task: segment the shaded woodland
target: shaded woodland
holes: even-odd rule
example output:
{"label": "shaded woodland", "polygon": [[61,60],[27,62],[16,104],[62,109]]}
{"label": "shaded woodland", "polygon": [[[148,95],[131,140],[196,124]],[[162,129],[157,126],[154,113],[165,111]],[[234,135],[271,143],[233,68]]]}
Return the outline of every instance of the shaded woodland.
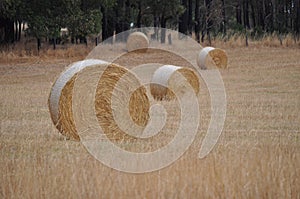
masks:
{"label": "shaded woodland", "polygon": [[[150,26],[173,29],[185,34],[191,35],[194,33],[195,39],[199,42],[209,41],[211,44],[211,38],[215,37],[228,38],[236,34],[243,34],[254,39],[258,39],[263,36],[269,34],[274,34],[280,37],[286,34],[292,34],[296,40],[299,40],[300,26],[300,0],[195,0],[78,0],[0,0],[0,45],[19,42],[23,36],[32,37],[36,39],[38,50],[41,46],[41,43],[46,41],[52,44],[55,50],[57,44],[63,44],[67,42],[74,43],[87,43],[87,37],[94,37],[96,42],[107,39],[115,33],[123,32],[131,28],[137,28]],[[162,43],[166,42],[165,33],[155,35]],[[66,34],[62,34],[62,28],[68,30]]]}

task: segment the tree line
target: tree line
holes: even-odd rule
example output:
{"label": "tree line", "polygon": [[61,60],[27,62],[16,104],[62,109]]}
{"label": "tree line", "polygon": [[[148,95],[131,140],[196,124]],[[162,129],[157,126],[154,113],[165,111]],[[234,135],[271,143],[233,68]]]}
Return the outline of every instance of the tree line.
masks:
{"label": "tree line", "polygon": [[[28,35],[36,38],[39,49],[41,45],[41,40],[45,39],[53,44],[54,49],[58,39],[61,41],[61,28],[67,28],[70,42],[75,43],[80,41],[85,42],[88,36],[101,37],[103,41],[115,34],[125,31],[133,27],[137,28],[150,26],[175,29],[182,33],[190,35],[195,34],[195,39],[199,42],[203,42],[206,38],[210,42],[212,37],[218,36],[229,37],[234,34],[239,33],[246,34],[253,37],[259,37],[266,34],[276,34],[281,35],[291,33],[299,40],[300,24],[300,0],[197,0],[0,0],[0,44],[7,44],[20,41],[23,31]],[[165,41],[165,33],[163,32],[159,35],[155,35],[163,44]],[[24,25],[25,23],[28,27],[24,30]]]}

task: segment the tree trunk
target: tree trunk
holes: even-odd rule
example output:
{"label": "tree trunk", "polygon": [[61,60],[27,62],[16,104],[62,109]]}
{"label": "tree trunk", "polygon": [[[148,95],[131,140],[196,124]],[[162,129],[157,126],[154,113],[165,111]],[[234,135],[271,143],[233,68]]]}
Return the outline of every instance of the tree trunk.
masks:
{"label": "tree trunk", "polygon": [[272,28],[272,21],[273,23],[272,14],[273,8],[272,8],[270,0],[265,0],[264,9],[264,19],[265,29],[267,32],[271,32],[273,31]]}
{"label": "tree trunk", "polygon": [[18,21],[19,25],[19,30],[18,41],[22,40],[21,39],[22,25],[22,21],[20,20]]}
{"label": "tree trunk", "polygon": [[102,41],[106,40],[108,38],[107,27],[107,15],[105,6],[102,5],[101,7],[102,19]]}
{"label": "tree trunk", "polygon": [[242,24],[242,17],[241,4],[241,0],[238,0],[236,7],[236,20],[238,24]]}
{"label": "tree trunk", "polygon": [[84,36],[83,40],[87,48],[88,45],[87,38],[85,37]]}
{"label": "tree trunk", "polygon": [[161,18],[161,43],[165,43],[166,35],[166,30],[165,27],[166,29],[166,24],[167,20],[166,19],[163,15]]}
{"label": "tree trunk", "polygon": [[296,6],[296,13],[297,11],[296,15],[295,26],[295,31],[299,39],[300,29],[300,0],[296,0],[295,4]]}
{"label": "tree trunk", "polygon": [[179,21],[179,32],[185,34],[187,34],[188,28],[188,1],[186,0],[182,0],[182,5],[183,5],[185,9],[184,13],[180,16]]}
{"label": "tree trunk", "polygon": [[251,14],[253,28],[256,28],[256,22],[255,11],[254,7],[253,0],[250,0]]}
{"label": "tree trunk", "polygon": [[4,26],[4,42],[7,43],[13,43],[15,41],[14,38],[15,37],[14,30],[14,21],[12,21],[9,19],[5,19],[3,20]]}
{"label": "tree trunk", "polygon": [[193,27],[193,2],[192,0],[188,0],[188,34],[191,35],[192,35]]}
{"label": "tree trunk", "polygon": [[56,38],[53,38],[53,50],[56,50]]}
{"label": "tree trunk", "polygon": [[201,41],[203,44],[205,37],[205,32],[206,31],[202,30],[201,37]]}
{"label": "tree trunk", "polygon": [[142,15],[142,11],[141,0],[138,2],[138,8],[137,23],[137,28],[141,28],[141,23]]}
{"label": "tree trunk", "polygon": [[15,35],[14,38],[15,36],[14,40],[17,41],[18,41],[18,37],[19,33],[17,32],[19,32],[18,28],[19,26],[18,25],[18,21],[16,20],[14,24],[15,27],[14,28]]}
{"label": "tree trunk", "polygon": [[118,34],[124,31],[124,27],[125,13],[125,4],[124,0],[118,0],[118,5],[114,8],[115,14],[116,24],[115,22],[116,39],[115,37],[116,42],[121,42],[125,39],[123,34]]}
{"label": "tree trunk", "polygon": [[287,0],[285,0],[285,26],[287,31],[289,26],[289,21],[290,17],[288,12],[289,8],[289,1]]}
{"label": "tree trunk", "polygon": [[95,46],[98,46],[98,35],[95,39]]}
{"label": "tree trunk", "polygon": [[[113,43],[113,37],[112,37],[114,33],[115,27],[115,21],[114,23],[115,16],[112,9],[109,9],[104,6],[101,6],[102,18],[102,41],[105,41],[109,43]],[[111,38],[108,40],[106,39]]]}
{"label": "tree trunk", "polygon": [[222,27],[221,25],[222,29],[221,27],[223,34],[224,35],[226,35],[227,30],[226,29],[227,22],[226,21],[226,9],[225,11],[226,7],[225,4],[225,0],[222,0]]}
{"label": "tree trunk", "polygon": [[278,5],[277,18],[277,27],[280,35],[281,34],[283,33],[285,28],[284,27],[284,5],[279,3]]}
{"label": "tree trunk", "polygon": [[259,3],[257,7],[258,7],[258,22],[259,26],[263,29],[261,30],[265,30],[264,15],[265,11],[264,10],[264,0],[260,1],[257,2]]}
{"label": "tree trunk", "polygon": [[243,5],[243,10],[244,16],[243,14],[244,18],[244,26],[246,29],[250,29],[249,13],[249,7],[248,0],[244,0]]}
{"label": "tree trunk", "polygon": [[196,40],[199,44],[200,42],[200,0],[196,0],[195,9],[195,32]]}
{"label": "tree trunk", "polygon": [[168,44],[171,45],[172,45],[172,36],[170,32],[168,35]]}
{"label": "tree trunk", "polygon": [[130,9],[131,11],[130,5],[131,7],[130,2],[130,0],[126,0],[125,5],[125,17],[123,27],[123,31],[127,31],[127,32],[124,33],[125,40],[123,41],[127,41],[128,35],[129,37],[129,32],[127,30],[131,29],[130,28],[131,18],[131,13]]}
{"label": "tree trunk", "polygon": [[212,21],[210,14],[212,12],[210,11],[211,5],[211,0],[205,0],[206,8],[206,32],[209,44],[210,45],[211,45],[211,41],[210,30],[213,24]]}
{"label": "tree trunk", "polygon": [[155,13],[153,17],[154,19],[153,18],[154,22],[154,32],[153,39],[156,40],[154,39],[158,40],[158,34],[159,28],[158,30],[159,22],[159,18]]}
{"label": "tree trunk", "polygon": [[38,54],[41,48],[41,39],[39,38],[37,38],[37,46]]}

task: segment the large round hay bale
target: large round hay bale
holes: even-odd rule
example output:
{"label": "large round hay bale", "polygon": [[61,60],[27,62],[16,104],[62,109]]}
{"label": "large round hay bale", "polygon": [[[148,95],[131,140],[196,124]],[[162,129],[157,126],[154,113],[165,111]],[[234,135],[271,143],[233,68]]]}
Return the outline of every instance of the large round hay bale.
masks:
{"label": "large round hay bale", "polygon": [[137,50],[146,50],[149,46],[149,40],[147,36],[144,33],[140,32],[135,32],[130,34],[127,40],[127,45],[126,45],[128,52],[134,51]]}
{"label": "large round hay bale", "polygon": [[[86,61],[77,62],[71,65],[66,71],[61,74],[52,87],[48,102],[52,120],[58,131],[68,138],[76,140],[80,140],[80,136],[78,134],[73,117],[73,105],[72,101],[73,95],[77,91],[73,89],[78,74],[88,70],[90,68],[95,68],[103,74],[100,79],[98,85],[95,98],[95,108],[101,127],[110,133],[108,124],[114,124],[114,119],[111,113],[111,93],[114,89],[115,83],[124,73],[129,73],[129,71],[123,67],[100,60],[84,60]],[[139,124],[146,125],[148,120],[148,116],[149,104],[145,89],[142,86],[141,89],[136,90],[133,94],[134,98],[129,106],[130,112],[134,121]],[[133,81],[139,82],[134,75],[132,75]],[[143,108],[141,104],[137,102],[143,102]],[[126,89],[122,92],[128,92]],[[89,79],[85,80],[89,82]],[[132,82],[128,82],[129,85]],[[113,128],[112,131],[117,128]]]}
{"label": "large round hay bale", "polygon": [[79,137],[76,131],[75,125],[73,120],[72,111],[72,97],[74,82],[76,78],[76,74],[83,69],[90,66],[98,64],[107,65],[108,63],[104,61],[100,60],[92,59],[81,61],[72,64],[59,76],[53,85],[49,96],[48,103],[51,118],[54,124],[59,131],[68,138],[72,138],[79,141]]}
{"label": "large round hay bale", "polygon": [[175,92],[177,94],[184,93],[186,90],[185,86],[186,84],[184,82],[178,81],[178,75],[182,75],[189,85],[193,88],[196,95],[199,93],[200,88],[200,84],[198,75],[191,69],[183,67],[180,67],[172,65],[164,65],[159,68],[154,72],[152,80],[150,86],[150,90],[152,95],[154,99],[159,100],[171,100],[175,98],[176,98]]}
{"label": "large round hay bale", "polygon": [[[125,140],[136,139],[125,131],[125,129],[120,128],[123,126],[122,123],[130,123],[131,120],[135,124],[140,127],[140,131],[148,125],[149,115],[150,103],[144,86],[140,86],[140,82],[136,76],[130,72],[125,68],[121,67],[116,67],[112,63],[103,73],[100,79],[96,90],[95,103],[95,111],[100,125],[103,131],[110,140],[115,140],[120,141]],[[117,111],[113,109],[124,110],[124,112],[121,111],[121,121],[116,121],[116,115],[113,114]],[[131,131],[133,131],[134,125],[130,126]],[[125,111],[129,111],[128,117],[125,113]],[[122,81],[122,84],[118,84],[119,81]]]}
{"label": "large round hay bale", "polygon": [[197,58],[197,62],[198,66],[202,69],[208,69],[206,68],[215,66],[218,68],[222,69],[226,69],[228,60],[226,52],[223,50],[218,48],[208,47],[204,47],[199,53]]}

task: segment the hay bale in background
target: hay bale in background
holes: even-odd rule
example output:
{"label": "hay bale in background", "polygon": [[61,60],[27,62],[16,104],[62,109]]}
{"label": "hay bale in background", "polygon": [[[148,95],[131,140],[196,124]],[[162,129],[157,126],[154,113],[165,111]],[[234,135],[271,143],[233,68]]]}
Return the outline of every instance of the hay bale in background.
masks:
{"label": "hay bale in background", "polygon": [[202,69],[207,69],[208,67],[212,67],[216,66],[218,68],[222,69],[226,69],[228,60],[226,52],[223,50],[218,48],[208,47],[204,47],[199,53],[197,58],[197,62],[198,66]]}
{"label": "hay bale in background", "polygon": [[184,86],[184,82],[180,82],[176,77],[178,75],[183,75],[188,84],[190,84],[192,88],[193,88],[196,95],[199,93],[200,88],[200,84],[198,75],[191,69],[172,65],[164,65],[159,68],[154,72],[152,80],[150,86],[150,90],[152,95],[154,99],[159,100],[171,100],[177,97],[175,95],[174,93],[179,94],[183,94],[186,90]]}
{"label": "hay bale in background", "polygon": [[126,45],[128,52],[134,51],[137,50],[146,50],[149,46],[149,40],[147,36],[144,33],[140,32],[135,32],[130,34],[127,40],[127,44]]}
{"label": "hay bale in background", "polygon": [[99,64],[103,65],[107,65],[108,63],[104,61],[100,60],[92,59],[81,61],[71,64],[69,68],[60,75],[52,86],[48,101],[48,104],[51,118],[53,122],[56,127],[62,134],[68,138],[71,138],[76,140],[80,139],[77,133],[73,119],[72,112],[72,97],[74,82],[76,78],[76,74],[83,69],[90,66]]}

